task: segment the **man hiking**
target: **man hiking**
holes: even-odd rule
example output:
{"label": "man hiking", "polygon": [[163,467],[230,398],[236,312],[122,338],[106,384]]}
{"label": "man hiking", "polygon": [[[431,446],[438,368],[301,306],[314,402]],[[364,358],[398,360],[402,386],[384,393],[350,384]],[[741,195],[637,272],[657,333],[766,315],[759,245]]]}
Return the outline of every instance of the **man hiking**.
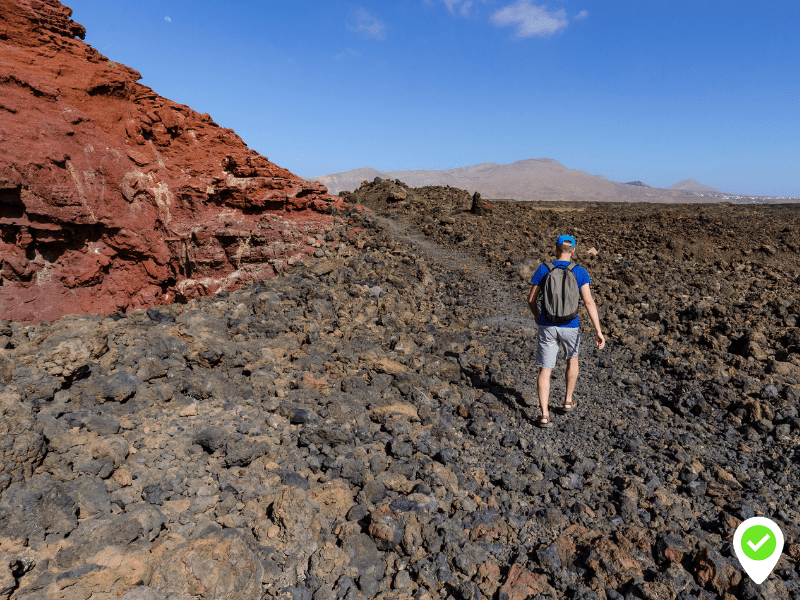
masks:
{"label": "man hiking", "polygon": [[[605,339],[601,331],[597,309],[590,290],[590,277],[584,268],[570,261],[576,245],[575,238],[569,235],[560,235],[556,242],[555,249],[557,257],[555,261],[540,265],[531,280],[532,286],[528,299],[529,305],[538,322],[536,364],[540,369],[538,377],[538,393],[542,415],[539,421],[540,427],[552,427],[548,408],[552,370],[555,366],[559,346],[563,346],[567,360],[564,410],[572,410],[575,406],[574,393],[579,371],[578,357],[580,342],[578,311],[579,298],[582,298],[595,331],[597,349],[605,348]],[[539,299],[543,302],[540,308]]]}

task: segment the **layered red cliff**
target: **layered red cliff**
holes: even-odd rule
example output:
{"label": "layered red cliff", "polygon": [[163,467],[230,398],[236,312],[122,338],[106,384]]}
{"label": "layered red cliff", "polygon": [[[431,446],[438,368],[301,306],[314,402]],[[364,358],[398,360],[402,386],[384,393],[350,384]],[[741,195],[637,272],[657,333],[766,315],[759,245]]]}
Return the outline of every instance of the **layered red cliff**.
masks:
{"label": "layered red cliff", "polygon": [[137,82],[140,73],[108,59],[82,41],[86,29],[69,19],[72,11],[55,0],[0,0],[0,275],[0,320],[51,320],[69,313],[103,313],[151,306],[240,286],[244,282],[273,275],[313,249],[308,238],[331,228],[330,197],[323,185],[308,183],[248,148],[232,130],[219,127],[210,117],[168,100]]}

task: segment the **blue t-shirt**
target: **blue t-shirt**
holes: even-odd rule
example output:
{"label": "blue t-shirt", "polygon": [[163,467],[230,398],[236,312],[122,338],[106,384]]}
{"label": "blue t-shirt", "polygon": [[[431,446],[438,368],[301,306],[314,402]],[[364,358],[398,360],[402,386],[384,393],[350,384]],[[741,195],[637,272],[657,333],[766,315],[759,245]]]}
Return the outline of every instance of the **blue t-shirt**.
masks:
{"label": "blue t-shirt", "polygon": [[[583,267],[576,265],[573,270],[573,274],[575,275],[579,289],[591,282],[589,274]],[[579,328],[579,319],[577,316],[571,321],[565,324],[558,325],[551,323],[545,319],[543,311],[540,311],[538,323],[541,326],[556,326],[570,328]],[[535,273],[531,281],[532,284],[538,286],[544,277],[548,272],[547,266],[542,263]],[[569,265],[569,261],[552,261],[556,267]]]}

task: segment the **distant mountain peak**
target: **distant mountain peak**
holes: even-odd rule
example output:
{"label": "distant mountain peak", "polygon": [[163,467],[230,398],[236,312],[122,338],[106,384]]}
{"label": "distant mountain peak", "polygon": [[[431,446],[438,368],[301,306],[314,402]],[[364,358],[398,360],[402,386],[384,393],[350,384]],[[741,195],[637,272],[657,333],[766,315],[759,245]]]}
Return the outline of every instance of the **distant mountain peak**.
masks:
{"label": "distant mountain peak", "polygon": [[543,165],[549,165],[567,168],[555,159],[547,158],[539,158],[537,159],[523,159],[510,164],[509,166],[517,165],[522,166],[534,164]]}
{"label": "distant mountain peak", "polygon": [[719,191],[712,187],[700,183],[692,179],[687,179],[666,188],[669,190],[686,191],[699,192],[703,192],[722,193]]}

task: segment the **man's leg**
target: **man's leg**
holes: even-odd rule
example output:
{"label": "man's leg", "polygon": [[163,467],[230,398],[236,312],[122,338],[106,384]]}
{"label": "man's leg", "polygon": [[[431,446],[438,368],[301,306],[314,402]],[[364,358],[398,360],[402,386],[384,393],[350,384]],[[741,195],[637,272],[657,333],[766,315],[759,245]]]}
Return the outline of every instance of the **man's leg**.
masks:
{"label": "man's leg", "polygon": [[538,379],[538,393],[542,414],[542,416],[549,420],[549,412],[548,408],[549,402],[550,386],[552,370],[551,368],[540,368]]}
{"label": "man's leg", "polygon": [[[557,327],[550,327],[540,326],[538,331],[537,346],[536,364],[540,369],[538,376],[537,386],[540,404],[543,418],[550,422],[550,417],[548,408],[549,404],[550,384],[552,371],[556,363],[556,359],[558,351],[557,334]],[[539,424],[543,424],[542,419]]]}
{"label": "man's leg", "polygon": [[580,334],[578,328],[559,328],[559,340],[563,345],[567,360],[565,375],[566,386],[564,402],[565,408],[569,410],[574,406],[573,401],[573,395],[578,377],[579,371],[579,362]]}
{"label": "man's leg", "polygon": [[567,361],[567,365],[565,375],[566,382],[565,405],[572,405],[573,403],[572,399],[579,373],[579,358],[576,356]]}

